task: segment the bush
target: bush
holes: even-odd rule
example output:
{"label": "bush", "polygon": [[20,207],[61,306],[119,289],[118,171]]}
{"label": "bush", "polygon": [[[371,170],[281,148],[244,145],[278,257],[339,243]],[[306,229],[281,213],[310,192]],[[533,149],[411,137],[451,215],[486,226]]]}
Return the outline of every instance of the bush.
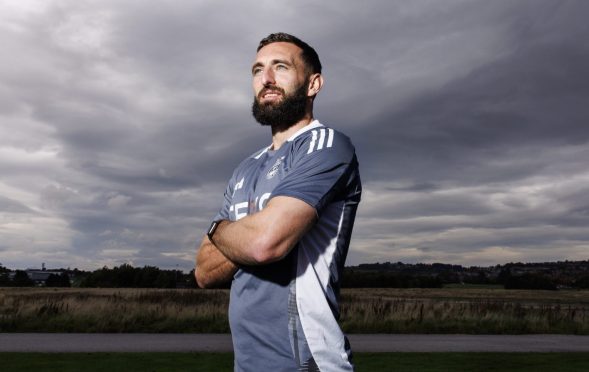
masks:
{"label": "bush", "polygon": [[550,290],[557,290],[556,285],[548,278],[542,275],[532,274],[526,274],[519,276],[509,276],[505,281],[504,285],[505,289],[527,289]]}
{"label": "bush", "polygon": [[45,283],[46,287],[69,287],[71,286],[69,277],[67,273],[63,271],[60,275],[54,274],[50,274]]}
{"label": "bush", "polygon": [[366,271],[362,270],[344,269],[341,287],[344,288],[442,288],[442,280],[436,276],[415,276],[384,272]]}
{"label": "bush", "polygon": [[573,286],[580,289],[589,289],[589,275],[586,275],[574,281]]}

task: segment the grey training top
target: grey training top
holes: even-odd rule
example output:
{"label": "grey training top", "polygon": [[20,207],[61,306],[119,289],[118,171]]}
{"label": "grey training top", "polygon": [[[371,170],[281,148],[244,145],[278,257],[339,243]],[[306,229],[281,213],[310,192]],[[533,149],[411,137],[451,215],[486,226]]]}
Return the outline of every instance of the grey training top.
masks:
{"label": "grey training top", "polygon": [[337,323],[339,315],[339,285],[349,244],[356,211],[361,195],[361,184],[355,150],[349,138],[337,131],[314,121],[297,132],[275,152],[266,147],[246,159],[236,168],[226,190],[224,204],[215,219],[226,219],[234,221],[262,210],[270,198],[281,195],[300,199],[315,208],[319,217],[317,222],[284,259],[267,265],[241,267],[235,275],[231,287],[229,318],[234,347],[236,371],[272,371],[321,370],[329,371],[352,370],[350,346]]}

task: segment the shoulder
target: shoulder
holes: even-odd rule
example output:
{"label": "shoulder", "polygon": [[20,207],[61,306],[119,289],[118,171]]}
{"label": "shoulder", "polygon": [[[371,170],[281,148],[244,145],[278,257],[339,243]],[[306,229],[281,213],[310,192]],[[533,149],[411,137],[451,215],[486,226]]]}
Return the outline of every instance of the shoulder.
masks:
{"label": "shoulder", "polygon": [[266,146],[266,147],[260,149],[255,152],[246,158],[244,161],[245,162],[251,159],[254,160],[258,160],[269,150],[270,146]]}
{"label": "shoulder", "polygon": [[268,150],[270,146],[266,146],[266,147],[260,149],[251,154],[241,161],[237,167],[236,166],[235,171],[238,171],[247,168],[253,164],[257,163]]}
{"label": "shoulder", "polygon": [[293,150],[303,156],[309,155],[318,156],[324,155],[331,156],[351,156],[355,153],[355,149],[350,138],[340,131],[328,126],[321,125],[312,127],[302,133],[292,140]]}
{"label": "shoulder", "polygon": [[265,147],[260,149],[248,156],[239,163],[234,169],[231,177],[229,181],[229,186],[239,181],[237,180],[242,178],[244,173],[247,173],[248,169],[257,165],[260,160],[261,156],[265,154],[269,147]]}

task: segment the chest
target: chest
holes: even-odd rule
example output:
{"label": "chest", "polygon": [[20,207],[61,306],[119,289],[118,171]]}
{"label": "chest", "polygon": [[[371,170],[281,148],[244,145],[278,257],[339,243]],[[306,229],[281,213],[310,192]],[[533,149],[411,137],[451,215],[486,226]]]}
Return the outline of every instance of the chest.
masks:
{"label": "chest", "polygon": [[288,157],[285,152],[281,151],[282,152],[270,155],[265,154],[256,161],[252,161],[249,165],[240,171],[237,175],[232,197],[232,205],[229,210],[235,220],[239,220],[247,215],[255,213],[263,209],[271,196],[273,191],[287,175],[290,166]]}

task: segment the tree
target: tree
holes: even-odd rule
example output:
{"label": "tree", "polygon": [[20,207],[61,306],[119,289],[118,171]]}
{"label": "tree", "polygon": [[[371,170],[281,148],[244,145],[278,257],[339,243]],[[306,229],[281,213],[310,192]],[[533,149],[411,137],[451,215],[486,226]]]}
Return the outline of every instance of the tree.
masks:
{"label": "tree", "polygon": [[574,287],[582,289],[589,289],[589,275],[585,275],[585,276],[579,278],[573,282]]}
{"label": "tree", "polygon": [[9,286],[10,284],[9,274],[10,270],[5,267],[0,263],[0,286]]}
{"label": "tree", "polygon": [[21,270],[16,270],[15,275],[12,281],[12,284],[17,287],[27,287],[34,286],[34,282],[31,280],[26,272]]}
{"label": "tree", "polygon": [[152,266],[145,266],[140,269],[135,269],[136,271],[135,277],[133,285],[134,287],[143,288],[152,288],[156,287],[161,288],[156,282],[161,273],[160,269],[156,267]]}
{"label": "tree", "polygon": [[511,276],[506,280],[504,285],[505,289],[532,289],[553,290],[557,289],[555,284],[548,278],[542,275],[536,274],[526,274],[518,276]]}
{"label": "tree", "polygon": [[175,273],[170,271],[160,271],[157,277],[154,282],[154,286],[158,288],[175,288],[176,286]]}
{"label": "tree", "polygon": [[113,268],[114,278],[114,287],[129,288],[135,287],[135,281],[136,269],[132,266],[128,264],[123,264],[118,267]]}
{"label": "tree", "polygon": [[65,271],[60,274],[50,274],[45,283],[47,287],[71,287],[70,280],[68,275]]}
{"label": "tree", "polygon": [[7,272],[3,272],[1,273],[0,274],[0,287],[9,286],[10,286],[11,283]]}
{"label": "tree", "polygon": [[114,283],[113,279],[112,270],[108,269],[109,268],[105,266],[102,268],[94,271],[80,281],[80,287],[94,287],[105,288],[114,287]]}
{"label": "tree", "polygon": [[198,288],[198,286],[196,282],[195,273],[195,269],[193,269],[188,273],[187,286],[190,288]]}

